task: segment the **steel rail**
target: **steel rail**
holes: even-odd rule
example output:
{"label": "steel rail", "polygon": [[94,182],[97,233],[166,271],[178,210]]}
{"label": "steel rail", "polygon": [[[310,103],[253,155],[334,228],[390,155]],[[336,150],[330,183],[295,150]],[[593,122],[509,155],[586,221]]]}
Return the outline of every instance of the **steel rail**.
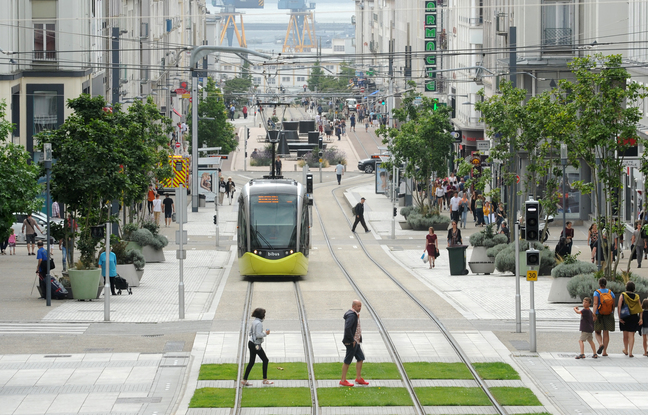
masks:
{"label": "steel rail", "polygon": [[251,312],[251,308],[253,288],[253,281],[249,281],[246,294],[242,319],[238,361],[238,370],[236,384],[236,389],[234,406],[231,413],[234,415],[240,414],[241,408],[242,386],[242,381],[245,364],[245,359],[247,347],[247,330],[249,318]]}
{"label": "steel rail", "polygon": [[304,346],[304,354],[308,369],[309,383],[311,392],[312,408],[312,415],[320,415],[320,410],[317,392],[317,385],[314,373],[314,355],[307,318],[304,302],[299,283],[298,281],[294,281],[295,292],[298,308]]}

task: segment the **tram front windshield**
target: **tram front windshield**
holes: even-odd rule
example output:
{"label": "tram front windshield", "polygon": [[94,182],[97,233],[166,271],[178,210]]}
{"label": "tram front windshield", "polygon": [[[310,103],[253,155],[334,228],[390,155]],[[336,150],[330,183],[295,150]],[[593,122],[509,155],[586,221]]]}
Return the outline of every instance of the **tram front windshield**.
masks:
{"label": "tram front windshield", "polygon": [[251,244],[251,249],[279,249],[294,248],[296,241],[297,201],[297,195],[281,194],[274,195],[251,195],[250,200],[250,222]]}

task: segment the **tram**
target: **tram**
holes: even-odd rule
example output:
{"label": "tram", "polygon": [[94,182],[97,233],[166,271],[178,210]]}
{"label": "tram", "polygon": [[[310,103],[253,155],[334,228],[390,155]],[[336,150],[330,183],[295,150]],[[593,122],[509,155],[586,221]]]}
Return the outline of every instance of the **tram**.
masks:
{"label": "tram", "polygon": [[240,274],[248,276],[299,276],[307,274],[310,237],[308,199],[305,186],[291,179],[251,179],[243,188],[238,198],[239,206],[237,225],[238,261]]}

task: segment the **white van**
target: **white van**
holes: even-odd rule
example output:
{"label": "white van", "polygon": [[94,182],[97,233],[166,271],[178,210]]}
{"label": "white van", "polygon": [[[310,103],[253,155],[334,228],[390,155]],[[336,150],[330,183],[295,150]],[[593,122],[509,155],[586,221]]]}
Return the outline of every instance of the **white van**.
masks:
{"label": "white van", "polygon": [[357,100],[353,98],[348,98],[350,99],[346,99],[346,104],[349,111],[355,111],[356,109],[357,104]]}

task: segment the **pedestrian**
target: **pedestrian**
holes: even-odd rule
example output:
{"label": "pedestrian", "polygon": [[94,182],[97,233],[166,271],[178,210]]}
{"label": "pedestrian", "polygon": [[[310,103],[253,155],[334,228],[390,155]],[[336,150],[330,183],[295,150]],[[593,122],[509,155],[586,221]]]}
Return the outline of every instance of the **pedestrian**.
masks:
{"label": "pedestrian", "polygon": [[154,199],[155,201],[155,195],[156,193],[153,187],[153,185],[149,185],[149,187],[147,195],[147,199],[148,203],[147,204],[149,217],[152,214],[153,204]]}
{"label": "pedestrian", "polygon": [[52,217],[55,218],[60,218],[61,216],[60,207],[58,202],[56,201],[55,200],[52,204]]}
{"label": "pedestrian", "polygon": [[476,204],[476,200],[478,199],[478,195],[475,193],[474,192],[471,196],[471,211],[473,215],[473,223],[476,224],[477,222],[477,214],[475,206]]}
{"label": "pedestrian", "polygon": [[153,201],[153,208],[154,220],[157,225],[159,225],[159,222],[160,216],[162,212],[162,202],[159,198],[159,194],[155,194],[155,198]]}
{"label": "pedestrian", "polygon": [[369,126],[369,119],[365,120],[365,132],[368,132]]}
{"label": "pedestrian", "polygon": [[245,119],[247,119],[248,114],[248,110],[247,106],[243,106],[242,110],[244,118]]}
{"label": "pedestrian", "polygon": [[485,223],[484,218],[484,212],[483,208],[484,204],[484,199],[483,195],[478,195],[475,203],[475,207],[477,215],[477,221],[476,226],[480,226],[481,225],[483,227]]}
{"label": "pedestrian", "polygon": [[336,173],[337,177],[338,185],[340,185],[342,176],[344,173],[344,165],[339,161],[335,168]]}
{"label": "pedestrian", "polygon": [[597,225],[596,223],[592,223],[589,228],[588,233],[588,245],[590,246],[591,254],[591,262],[594,263],[596,258],[598,241],[598,236]]}
{"label": "pedestrian", "polygon": [[[117,261],[115,253],[111,250],[109,260],[109,268],[108,272],[111,292],[111,295],[116,295],[115,290],[114,280],[117,275],[116,264],[117,266]],[[106,255],[105,251],[101,253],[99,258],[98,265],[100,265],[104,286],[106,282]]]}
{"label": "pedestrian", "polygon": [[352,303],[351,309],[346,312],[343,317],[345,321],[344,330],[343,343],[346,349],[346,353],[343,363],[341,381],[338,383],[342,386],[351,387],[355,385],[347,380],[348,369],[354,357],[356,360],[356,374],[355,383],[362,385],[370,384],[364,380],[361,375],[362,365],[365,358],[361,345],[362,343],[362,333],[359,315],[362,305],[361,301],[356,299]]}
{"label": "pedestrian", "polygon": [[450,246],[463,245],[462,240],[461,231],[458,227],[458,222],[454,220],[453,219],[451,227],[448,231],[447,240],[447,245]]}
{"label": "pedestrian", "polygon": [[510,230],[507,226],[506,222],[502,222],[499,234],[504,234],[507,238],[507,243],[510,243]]}
{"label": "pedestrian", "polygon": [[263,370],[263,379],[262,384],[272,385],[274,382],[269,381],[267,376],[269,359],[267,357],[262,347],[263,339],[270,334],[270,330],[263,330],[263,323],[266,314],[266,310],[262,308],[256,308],[252,314],[254,320],[250,323],[248,346],[249,352],[249,361],[246,368],[244,376],[241,382],[243,386],[252,386],[252,383],[248,383],[249,374],[255,363],[257,354],[261,358]]}
{"label": "pedestrian", "polygon": [[430,269],[435,267],[435,260],[438,256],[438,239],[433,227],[429,227],[429,233],[426,237],[426,248],[430,265]]}
{"label": "pedestrian", "polygon": [[335,125],[335,135],[339,142],[341,139],[341,127],[339,123]]}
{"label": "pedestrian", "polygon": [[169,194],[166,194],[165,198],[163,201],[165,216],[165,225],[167,228],[170,224],[171,226],[172,219],[172,215],[175,211],[174,203]]}
{"label": "pedestrian", "polygon": [[16,255],[15,249],[16,247],[16,236],[14,232],[14,229],[10,229],[10,234],[7,241],[8,242],[8,246],[9,254],[12,255]]}
{"label": "pedestrian", "polygon": [[486,225],[490,224],[491,206],[490,202],[486,200],[484,203],[483,209],[484,221]]}
{"label": "pedestrian", "polygon": [[629,280],[626,284],[626,291],[622,293],[618,300],[618,307],[619,327],[623,334],[623,353],[632,359],[635,338],[635,334],[643,324],[643,312],[639,295],[635,292],[635,283]]}
{"label": "pedestrian", "polygon": [[219,205],[223,206],[224,197],[227,191],[227,185],[224,179],[221,175],[219,183],[219,191],[218,189],[219,195]]}
{"label": "pedestrian", "polygon": [[356,204],[353,210],[353,212],[356,217],[354,223],[352,227],[352,232],[356,233],[355,232],[356,227],[360,222],[364,228],[366,233],[370,232],[365,222],[364,217],[364,205],[366,198],[362,197],[359,203]]}
{"label": "pedestrian", "polygon": [[643,260],[644,245],[644,241],[641,235],[641,221],[635,221],[635,230],[632,235],[631,240],[631,251],[633,248],[635,252],[633,258],[637,258],[637,268],[641,268],[642,258]]}
{"label": "pedestrian", "polygon": [[47,275],[47,262],[49,259],[49,255],[47,251],[44,247],[43,241],[38,241],[37,266],[36,273],[38,274],[40,287],[41,287],[41,298],[45,298],[46,288],[45,283]]}
{"label": "pedestrian", "polygon": [[440,183],[437,183],[435,193],[437,200],[437,204],[439,208],[439,212],[443,210],[443,204],[445,191]]}
{"label": "pedestrian", "polygon": [[281,176],[282,167],[282,163],[280,157],[281,156],[277,156],[275,162],[274,161],[275,169],[275,173],[277,176]]}
{"label": "pedestrian", "polygon": [[644,352],[643,356],[648,357],[648,298],[643,300],[642,305],[642,315],[641,319],[642,323],[639,328],[639,333],[643,338],[643,346]]}
{"label": "pedestrian", "polygon": [[598,358],[597,352],[593,340],[594,322],[592,312],[590,309],[591,304],[591,300],[589,297],[585,297],[582,303],[583,309],[579,310],[578,306],[573,308],[576,313],[581,315],[579,332],[581,332],[580,339],[579,338],[580,353],[575,359],[585,359],[584,348],[584,342],[587,341],[591,346],[593,353],[592,358]]}
{"label": "pedestrian", "polygon": [[458,197],[458,192],[454,191],[453,194],[452,198],[450,200],[451,215],[451,219],[457,222],[459,222],[459,208],[462,199]]}
{"label": "pedestrian", "polygon": [[229,205],[231,205],[234,198],[234,196],[236,189],[235,183],[233,182],[231,177],[228,177],[228,180],[226,184],[226,193],[229,200]]}
{"label": "pedestrian", "polygon": [[36,235],[36,229],[38,229],[42,234],[43,232],[37,223],[32,217],[32,213],[29,213],[26,218],[23,222],[21,233],[24,234],[28,251],[28,255],[36,255],[35,251]]}
{"label": "pedestrian", "polygon": [[350,127],[353,132],[357,131],[356,130],[356,119],[355,114],[352,114],[350,118]]}
{"label": "pedestrian", "polygon": [[615,331],[614,310],[615,300],[615,296],[611,289],[606,289],[607,281],[605,278],[599,278],[599,288],[593,293],[595,314],[594,317],[594,328],[596,337],[599,347],[596,354],[603,356],[608,356],[607,352],[607,348],[609,344],[609,340],[610,332]]}
{"label": "pedestrian", "polygon": [[[9,244],[9,240],[8,238],[0,242],[0,254],[2,255],[6,255],[6,249]],[[12,228],[11,230],[13,230]]]}
{"label": "pedestrian", "polygon": [[463,196],[462,196],[460,204],[459,211],[461,215],[461,223],[463,228],[466,229],[467,215],[470,210],[470,203],[467,194],[467,192],[464,192]]}

